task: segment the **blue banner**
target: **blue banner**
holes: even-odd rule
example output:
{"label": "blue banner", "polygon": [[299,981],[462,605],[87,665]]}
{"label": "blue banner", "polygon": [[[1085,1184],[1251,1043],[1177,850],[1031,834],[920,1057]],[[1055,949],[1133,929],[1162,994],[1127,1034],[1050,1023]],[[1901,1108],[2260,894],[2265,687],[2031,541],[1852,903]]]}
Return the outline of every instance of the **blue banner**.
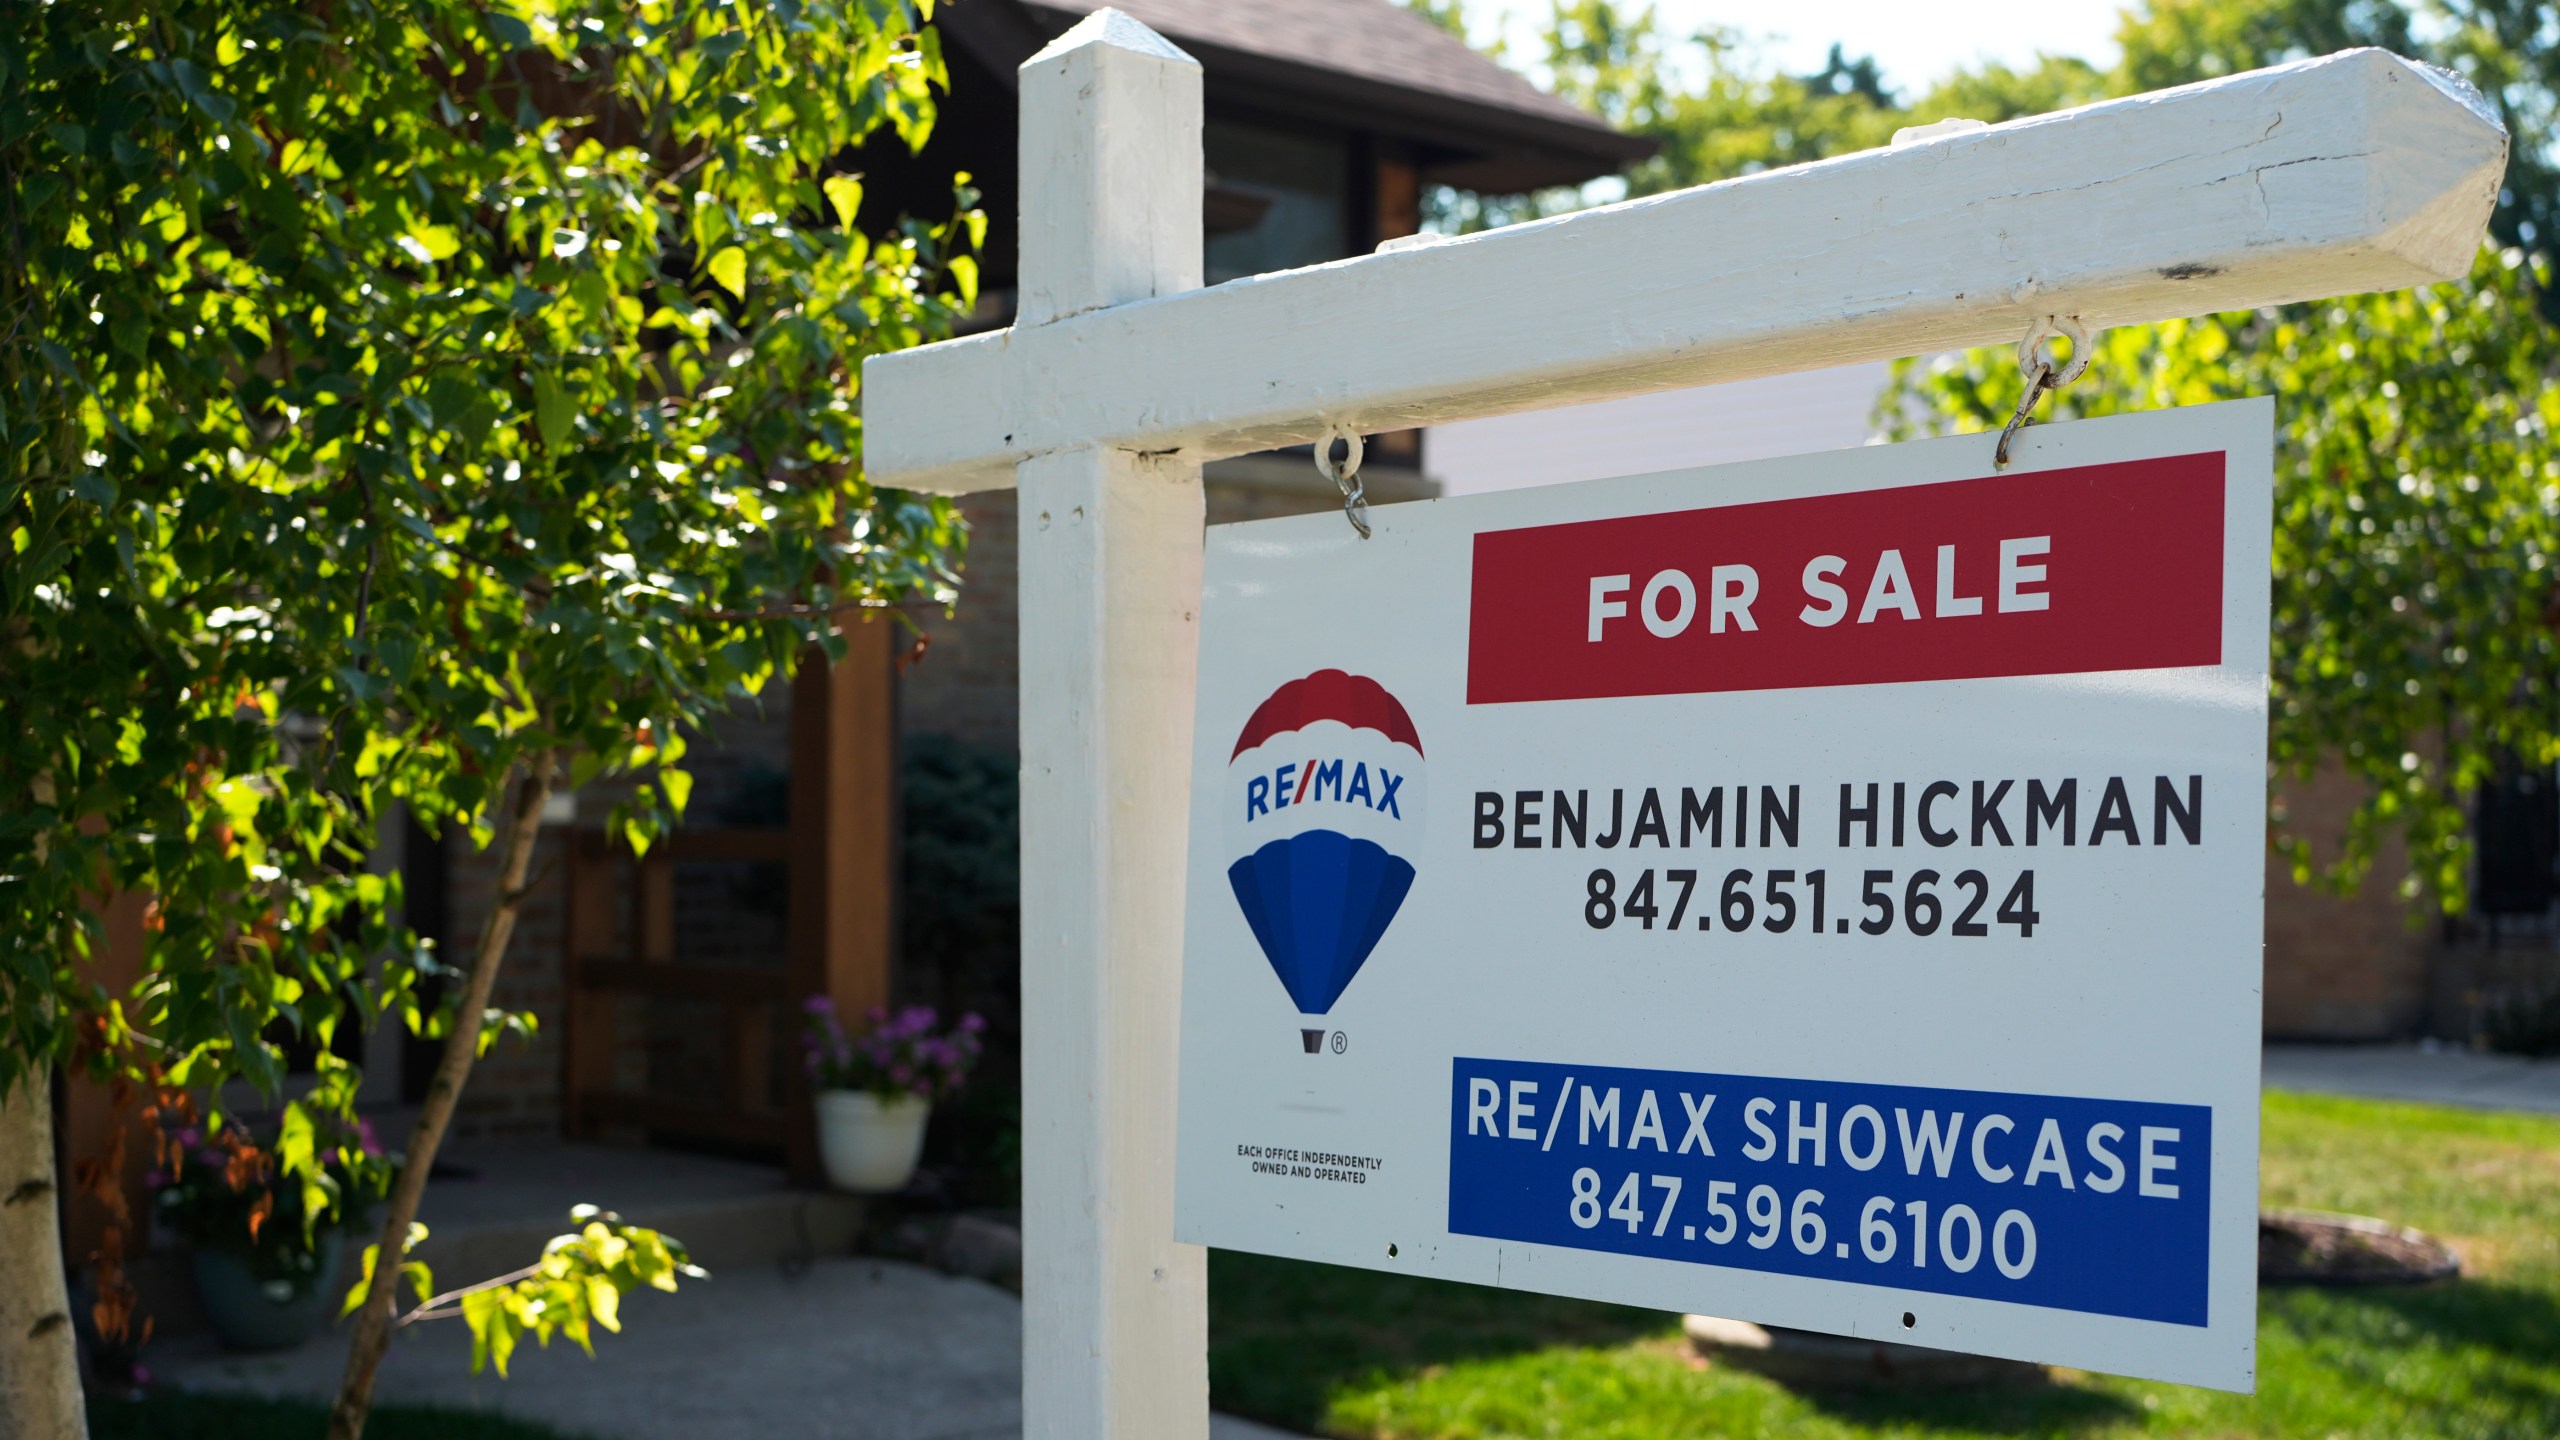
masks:
{"label": "blue banner", "polygon": [[1449,1223],[1455,1233],[1962,1296],[2195,1326],[2206,1325],[2212,1111],[2202,1106],[1462,1058],[1453,1061]]}

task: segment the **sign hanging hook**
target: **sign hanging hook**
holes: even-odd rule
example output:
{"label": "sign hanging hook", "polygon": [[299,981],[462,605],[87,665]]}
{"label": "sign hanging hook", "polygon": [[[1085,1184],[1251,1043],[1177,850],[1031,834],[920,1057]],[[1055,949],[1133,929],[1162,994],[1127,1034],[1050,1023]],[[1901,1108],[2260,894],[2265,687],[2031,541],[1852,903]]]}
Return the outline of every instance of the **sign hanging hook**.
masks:
{"label": "sign hanging hook", "polygon": [[[1363,540],[1371,537],[1364,487],[1358,477],[1364,450],[1362,437],[1346,425],[1330,424],[1315,446],[1314,457],[1317,470],[1334,483],[1344,498],[1344,511],[1352,526]],[[1338,441],[1345,446],[1344,458],[1337,462],[1333,452]]]}
{"label": "sign hanging hook", "polygon": [[[2095,357],[2090,332],[2077,316],[2047,314],[2033,321],[2016,349],[2019,368],[2028,381],[2016,410],[2003,430],[1995,448],[1995,469],[2004,468],[2009,462],[2013,437],[2031,421],[2032,412],[2044,393],[2060,389],[2085,373]],[[2057,337],[2071,341],[2069,360],[2056,362],[2050,344]]]}

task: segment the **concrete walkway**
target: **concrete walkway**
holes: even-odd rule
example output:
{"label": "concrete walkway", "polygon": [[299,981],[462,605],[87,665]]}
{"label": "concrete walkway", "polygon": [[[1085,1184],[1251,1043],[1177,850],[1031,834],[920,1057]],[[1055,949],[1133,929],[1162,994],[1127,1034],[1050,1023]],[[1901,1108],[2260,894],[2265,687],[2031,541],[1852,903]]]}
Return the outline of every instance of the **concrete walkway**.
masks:
{"label": "concrete walkway", "polygon": [[[669,1296],[650,1293],[627,1302],[622,1335],[599,1335],[592,1361],[569,1342],[517,1351],[508,1379],[470,1373],[468,1332],[456,1321],[416,1326],[396,1345],[380,1376],[380,1400],[501,1411],[595,1440],[1011,1440],[1021,1434],[1019,1301],[1001,1288],[897,1262],[854,1258],[823,1260],[794,1278],[770,1266],[725,1273]],[[155,1344],[147,1357],[158,1383],[183,1388],[325,1399],[333,1393],[346,1357],[341,1331],[294,1351],[270,1356],[233,1355],[204,1334]],[[1284,1440],[1282,1433],[1228,1417],[1215,1417],[1211,1440]]]}
{"label": "concrete walkway", "polygon": [[2267,1088],[2410,1101],[2485,1109],[2560,1114],[2560,1060],[2538,1060],[2419,1045],[2270,1045],[2264,1050],[2263,1083]]}

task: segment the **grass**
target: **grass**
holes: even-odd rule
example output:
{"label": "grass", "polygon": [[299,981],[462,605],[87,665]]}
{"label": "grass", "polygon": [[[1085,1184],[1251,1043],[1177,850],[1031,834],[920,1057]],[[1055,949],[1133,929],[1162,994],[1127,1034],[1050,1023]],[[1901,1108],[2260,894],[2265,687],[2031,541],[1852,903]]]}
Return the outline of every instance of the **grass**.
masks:
{"label": "grass", "polygon": [[1359,1440],[1493,1440],[1498,1437],[1652,1440],[1707,1436],[1864,1437],[2292,1437],[2347,1440],[2547,1440],[2560,1434],[2560,1120],[2272,1093],[2265,1102],[2262,1171],[2265,1203],[2383,1215],[2451,1239],[2466,1261],[2461,1281],[2420,1289],[2266,1291],[2259,1306],[2260,1393],[2252,1397],[2062,1371],[2051,1385],[1929,1395],[1881,1391],[1795,1392],[1743,1371],[1704,1365],[1681,1342],[1673,1315],[1223,1252],[1212,1257],[1210,1373],[1214,1405],[1275,1424]]}
{"label": "grass", "polygon": [[[142,1398],[91,1397],[88,1409],[91,1440],[313,1440],[326,1431],[327,1408],[308,1402],[186,1393],[166,1393]],[[556,1430],[484,1412],[433,1407],[387,1406],[374,1410],[366,1429],[367,1440],[564,1440]]]}

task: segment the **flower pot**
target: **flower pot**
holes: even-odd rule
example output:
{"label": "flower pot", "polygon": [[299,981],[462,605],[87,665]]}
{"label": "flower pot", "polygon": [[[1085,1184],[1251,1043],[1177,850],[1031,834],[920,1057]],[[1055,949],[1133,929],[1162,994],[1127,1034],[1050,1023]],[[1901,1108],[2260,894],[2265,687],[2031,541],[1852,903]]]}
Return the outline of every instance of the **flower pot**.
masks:
{"label": "flower pot", "polygon": [[816,1096],[822,1160],[830,1182],[840,1189],[858,1193],[886,1193],[903,1189],[912,1178],[920,1158],[931,1103],[921,1096],[903,1095],[889,1100],[865,1091],[827,1090]]}
{"label": "flower pot", "polygon": [[342,1249],[343,1233],[331,1227],[317,1234],[313,1250],[298,1258],[305,1264],[289,1277],[260,1278],[246,1253],[226,1248],[199,1246],[190,1257],[200,1299],[219,1338],[230,1348],[258,1351],[288,1349],[303,1343],[324,1328],[337,1295],[333,1286]]}

